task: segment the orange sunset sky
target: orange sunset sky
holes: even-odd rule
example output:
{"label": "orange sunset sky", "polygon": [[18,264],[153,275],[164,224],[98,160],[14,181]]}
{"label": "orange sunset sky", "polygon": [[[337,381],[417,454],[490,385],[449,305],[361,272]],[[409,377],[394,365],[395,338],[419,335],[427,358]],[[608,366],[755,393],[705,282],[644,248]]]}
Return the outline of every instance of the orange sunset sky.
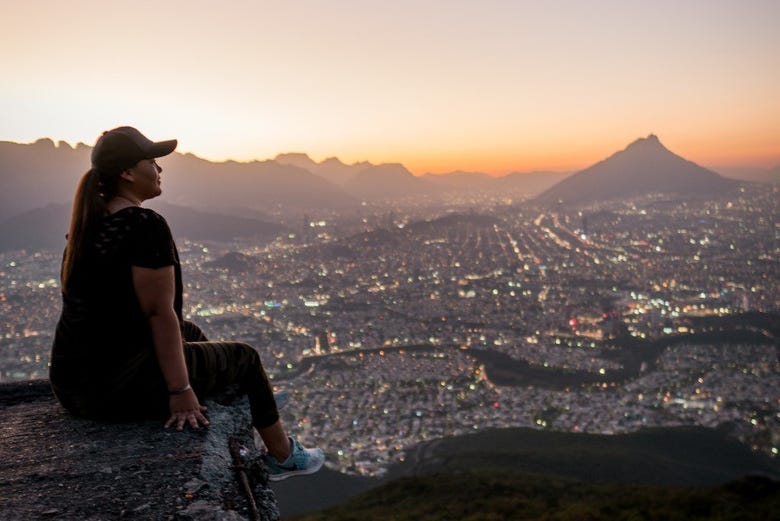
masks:
{"label": "orange sunset sky", "polygon": [[416,174],[462,170],[502,174],[514,171],[580,169],[602,159],[640,137],[655,133],[669,149],[704,166],[780,166],[780,0],[480,0],[178,1],[0,1],[0,140],[25,143],[42,137],[92,145],[101,131],[124,123],[136,126],[153,139],[179,138],[179,150],[212,160],[263,160],[284,152],[305,152],[318,161],[334,155],[344,161],[401,162]]}

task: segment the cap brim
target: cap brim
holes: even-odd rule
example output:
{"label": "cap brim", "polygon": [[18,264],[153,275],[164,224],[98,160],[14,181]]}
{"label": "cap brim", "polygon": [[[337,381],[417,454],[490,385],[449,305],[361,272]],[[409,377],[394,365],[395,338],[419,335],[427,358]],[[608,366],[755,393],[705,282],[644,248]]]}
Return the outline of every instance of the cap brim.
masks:
{"label": "cap brim", "polygon": [[162,157],[170,154],[177,148],[178,141],[174,139],[175,140],[170,140],[158,142],[153,143],[149,150],[151,157],[157,158],[158,157]]}

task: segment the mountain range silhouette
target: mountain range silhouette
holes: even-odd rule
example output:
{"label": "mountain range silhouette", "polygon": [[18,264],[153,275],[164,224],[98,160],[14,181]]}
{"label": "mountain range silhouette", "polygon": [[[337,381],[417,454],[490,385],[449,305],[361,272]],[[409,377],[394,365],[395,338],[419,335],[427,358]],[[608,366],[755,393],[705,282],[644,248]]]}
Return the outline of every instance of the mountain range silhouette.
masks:
{"label": "mountain range silhouette", "polygon": [[[173,219],[195,239],[231,238],[252,235],[267,236],[283,228],[278,223],[321,211],[354,211],[366,203],[391,208],[402,201],[423,200],[427,203],[446,205],[450,197],[457,196],[477,203],[476,196],[500,197],[512,201],[530,200],[533,204],[591,205],[595,203],[657,193],[678,194],[688,197],[709,196],[723,193],[734,188],[737,183],[670,152],[654,134],[635,141],[623,150],[577,173],[546,172],[514,173],[501,177],[492,177],[482,173],[457,171],[448,174],[415,176],[400,163],[376,164],[365,162],[346,164],[334,157],[318,163],[303,153],[281,154],[270,160],[242,163],[231,161],[215,163],[190,154],[175,153],[161,160],[163,196],[151,202],[151,207],[166,207]],[[69,216],[69,207],[76,184],[89,165],[90,146],[41,139],[31,144],[0,142],[0,250],[49,246],[61,247]]]}

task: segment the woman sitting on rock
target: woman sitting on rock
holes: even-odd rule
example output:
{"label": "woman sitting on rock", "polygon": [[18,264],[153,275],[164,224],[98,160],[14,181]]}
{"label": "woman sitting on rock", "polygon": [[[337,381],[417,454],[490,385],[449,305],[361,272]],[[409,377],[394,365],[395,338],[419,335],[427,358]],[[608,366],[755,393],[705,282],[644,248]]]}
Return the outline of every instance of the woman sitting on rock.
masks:
{"label": "woman sitting on rock", "polygon": [[199,399],[235,386],[249,397],[252,421],[267,449],[266,461],[272,481],[318,471],[325,459],[321,449],[306,449],[294,438],[287,435],[280,421],[272,389],[257,352],[249,345],[236,342],[209,342],[197,326],[183,320],[181,271],[177,250],[166,221],[154,211],[141,207],[142,202],[161,195],[161,168],[154,159],[173,153],[177,140],[152,142],[133,127],[120,127],[103,133],[92,150],[92,167],[82,178],[76,191],[61,273],[63,305],[52,349],[50,379],[54,391],[62,405],[74,414],[96,418],[128,418],[157,414],[169,416],[164,426],[182,430],[186,423],[195,429],[209,424]]}

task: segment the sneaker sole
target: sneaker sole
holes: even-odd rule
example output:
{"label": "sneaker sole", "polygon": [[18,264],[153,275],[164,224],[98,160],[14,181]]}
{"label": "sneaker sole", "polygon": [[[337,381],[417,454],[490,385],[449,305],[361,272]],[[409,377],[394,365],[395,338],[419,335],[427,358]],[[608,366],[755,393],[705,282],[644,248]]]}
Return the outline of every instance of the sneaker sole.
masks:
{"label": "sneaker sole", "polygon": [[306,469],[290,471],[285,472],[281,474],[269,474],[268,479],[271,481],[281,481],[291,477],[303,475],[307,475],[315,473],[321,469],[324,463],[323,460],[318,466]]}

